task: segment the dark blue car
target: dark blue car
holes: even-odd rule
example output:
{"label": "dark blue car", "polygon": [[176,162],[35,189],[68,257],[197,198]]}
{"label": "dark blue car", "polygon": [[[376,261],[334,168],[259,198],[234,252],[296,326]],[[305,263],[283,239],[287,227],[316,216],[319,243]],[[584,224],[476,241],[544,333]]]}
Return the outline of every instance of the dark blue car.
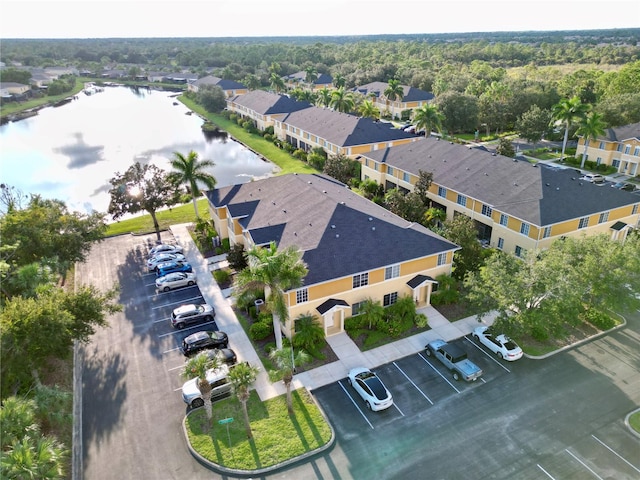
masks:
{"label": "dark blue car", "polygon": [[160,277],[170,273],[179,272],[192,272],[192,268],[190,264],[186,262],[176,261],[170,261],[168,262],[164,262],[157,265],[156,270],[157,276]]}

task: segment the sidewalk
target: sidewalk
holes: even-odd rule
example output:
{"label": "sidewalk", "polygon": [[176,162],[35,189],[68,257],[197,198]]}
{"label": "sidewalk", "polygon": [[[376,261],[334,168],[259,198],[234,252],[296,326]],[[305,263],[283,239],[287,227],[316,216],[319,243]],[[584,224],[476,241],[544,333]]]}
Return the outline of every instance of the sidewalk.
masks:
{"label": "sidewalk", "polygon": [[[327,337],[327,341],[339,359],[334,362],[294,376],[293,388],[305,387],[310,390],[329,384],[346,377],[349,370],[355,366],[375,367],[421,351],[429,341],[438,338],[450,341],[471,333],[479,324],[475,316],[462,319],[451,323],[434,308],[429,306],[417,310],[427,316],[430,330],[365,352],[361,351],[345,332]],[[187,229],[190,224],[180,224],[169,227],[176,241],[183,246],[185,255],[197,275],[199,287],[206,302],[214,306],[216,313],[216,322],[219,328],[228,334],[231,346],[237,354],[239,361],[246,361],[254,365],[261,365],[259,357],[246,333],[237,319],[233,310],[229,291],[221,291],[210,272],[225,265],[224,257],[202,258]],[[286,393],[282,382],[270,383],[267,372],[261,370],[254,385],[261,401]],[[490,325],[495,318],[490,315],[483,319],[483,324]]]}

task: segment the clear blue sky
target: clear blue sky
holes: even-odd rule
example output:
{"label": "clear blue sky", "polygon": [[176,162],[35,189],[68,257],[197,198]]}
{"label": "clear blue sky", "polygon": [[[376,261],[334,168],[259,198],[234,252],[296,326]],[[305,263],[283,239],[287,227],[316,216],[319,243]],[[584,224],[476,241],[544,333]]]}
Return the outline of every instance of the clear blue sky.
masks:
{"label": "clear blue sky", "polygon": [[555,1],[535,0],[229,0],[107,0],[60,1],[56,0],[1,0],[0,5],[0,38],[94,38],[117,37],[195,37],[336,35],[513,31],[535,30],[539,31],[626,28],[640,28],[640,0],[559,0]]}

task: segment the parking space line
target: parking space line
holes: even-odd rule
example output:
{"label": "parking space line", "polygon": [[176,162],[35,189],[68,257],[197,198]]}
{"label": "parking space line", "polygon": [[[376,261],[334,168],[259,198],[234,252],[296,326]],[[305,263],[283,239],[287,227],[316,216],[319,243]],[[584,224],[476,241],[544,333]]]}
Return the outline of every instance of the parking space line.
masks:
{"label": "parking space line", "polygon": [[616,452],[603,442],[594,435],[590,435],[598,442],[627,464],[632,468],[640,474],[640,470]]}
{"label": "parking space line", "polygon": [[440,376],[458,393],[460,393],[460,391],[444,376],[422,355],[422,353],[417,354]]}
{"label": "parking space line", "polygon": [[174,351],[179,350],[179,347],[175,347],[175,348],[167,350],[161,353],[164,354],[169,353]]}
{"label": "parking space line", "polygon": [[[189,289],[193,288],[198,286],[197,283],[193,285],[181,287],[169,290],[170,291],[161,291],[154,294],[154,296],[156,296],[168,294],[178,291]],[[155,285],[155,284],[156,283],[152,284]]]}
{"label": "parking space line", "polygon": [[200,324],[196,326],[185,328],[180,330],[176,330],[168,333],[159,335],[158,338],[162,338],[167,336],[172,335],[189,330],[196,328],[199,328],[207,325],[214,324],[215,324],[215,321],[211,321],[213,322],[208,322]]}
{"label": "parking space line", "polygon": [[338,381],[338,383],[354,405],[372,429],[374,429],[373,425],[372,425],[359,407],[356,403],[352,397],[347,391],[340,381]]}
{"label": "parking space line", "polygon": [[431,403],[431,405],[435,405],[434,404],[423,391],[419,388],[395,362],[392,363],[396,366],[396,367],[405,377],[422,395],[425,399]]}
{"label": "parking space line", "polygon": [[179,369],[183,369],[184,367],[184,365],[180,366],[179,366],[168,369],[167,371],[174,371]]}
{"label": "parking space line", "polygon": [[511,373],[511,371],[494,358],[493,355],[488,353],[474,342],[474,341],[470,340],[467,336],[464,336],[465,341],[466,340],[483,353],[491,360],[509,373]]}
{"label": "parking space line", "polygon": [[397,405],[396,402],[393,402],[393,405],[404,418],[405,415],[400,409]]}
{"label": "parking space line", "polygon": [[166,322],[166,321],[170,320],[170,317],[166,317],[161,319],[151,322],[153,323],[153,324],[162,322]]}
{"label": "parking space line", "polygon": [[556,480],[553,476],[546,471],[543,467],[538,464],[536,464],[537,467],[550,478],[553,480]]}
{"label": "parking space line", "polygon": [[152,311],[154,309],[158,309],[178,304],[184,304],[185,302],[189,302],[193,300],[195,300],[199,298],[203,298],[202,294],[197,296],[193,297],[192,297],[179,301],[174,302],[170,302],[166,304],[160,306],[152,307]]}
{"label": "parking space line", "polygon": [[601,477],[595,472],[587,465],[575,455],[570,451],[567,449],[564,450],[577,461],[585,468],[600,480],[605,480]]}

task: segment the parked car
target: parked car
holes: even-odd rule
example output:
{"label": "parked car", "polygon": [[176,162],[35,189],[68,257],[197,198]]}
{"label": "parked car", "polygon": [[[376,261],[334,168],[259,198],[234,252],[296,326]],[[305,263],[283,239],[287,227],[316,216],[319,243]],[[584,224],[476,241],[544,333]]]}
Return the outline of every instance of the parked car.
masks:
{"label": "parked car", "polygon": [[611,187],[625,191],[629,191],[632,192],[636,190],[636,186],[630,183],[622,182],[619,182],[612,184]]}
{"label": "parked car", "polygon": [[156,266],[156,273],[158,277],[166,275],[170,273],[177,272],[192,272],[192,266],[188,262],[178,261],[172,261],[168,262],[162,262]]}
{"label": "parked car", "polygon": [[161,263],[173,261],[186,261],[185,257],[181,254],[162,253],[150,257],[147,261],[147,266],[150,271],[154,271],[157,265]]}
{"label": "parked car", "polygon": [[349,383],[364,401],[368,409],[375,411],[383,410],[393,405],[393,399],[391,394],[380,380],[375,373],[364,367],[357,367],[349,371],[347,379]]}
{"label": "parked car", "polygon": [[520,359],[523,355],[522,349],[512,340],[503,334],[494,335],[492,329],[486,326],[479,326],[474,329],[473,336],[475,338],[500,358],[509,361],[514,361]]}
{"label": "parked car", "polygon": [[[231,393],[232,387],[228,379],[229,367],[226,365],[221,365],[220,368],[208,370],[206,374],[207,380],[212,387],[211,396],[211,400],[214,401],[226,397]],[[200,407],[205,405],[197,384],[199,378],[195,378],[189,380],[183,384],[182,391],[182,397],[184,402],[192,408]]]}
{"label": "parked car", "polygon": [[600,184],[604,184],[606,180],[602,175],[589,173],[580,178],[591,183]]}
{"label": "parked car", "polygon": [[484,372],[468,358],[466,352],[457,345],[448,343],[441,339],[437,339],[425,345],[425,353],[429,356],[434,356],[449,370],[456,381],[463,379],[467,381],[474,381],[481,377]]}
{"label": "parked car", "polygon": [[160,244],[155,246],[149,250],[149,256],[153,256],[160,253],[183,253],[183,247],[175,244]]}
{"label": "parked car", "polygon": [[[215,318],[215,309],[211,306],[207,304],[186,304],[178,307],[172,311],[170,322],[174,328],[182,329],[187,325],[205,322],[212,322]],[[217,331],[217,326],[213,328]]]}
{"label": "parked car", "polygon": [[185,356],[191,356],[203,350],[226,348],[228,347],[228,337],[225,332],[215,331],[200,331],[186,337],[183,341],[180,348],[182,352]]}
{"label": "parked car", "polygon": [[216,349],[206,350],[207,355],[211,359],[217,357],[221,364],[226,364],[233,367],[237,362],[237,356],[234,350],[229,348],[214,348]]}
{"label": "parked car", "polygon": [[196,273],[180,272],[176,272],[174,273],[170,273],[164,276],[156,278],[155,282],[157,291],[162,291],[166,292],[173,289],[196,285],[197,283]]}

